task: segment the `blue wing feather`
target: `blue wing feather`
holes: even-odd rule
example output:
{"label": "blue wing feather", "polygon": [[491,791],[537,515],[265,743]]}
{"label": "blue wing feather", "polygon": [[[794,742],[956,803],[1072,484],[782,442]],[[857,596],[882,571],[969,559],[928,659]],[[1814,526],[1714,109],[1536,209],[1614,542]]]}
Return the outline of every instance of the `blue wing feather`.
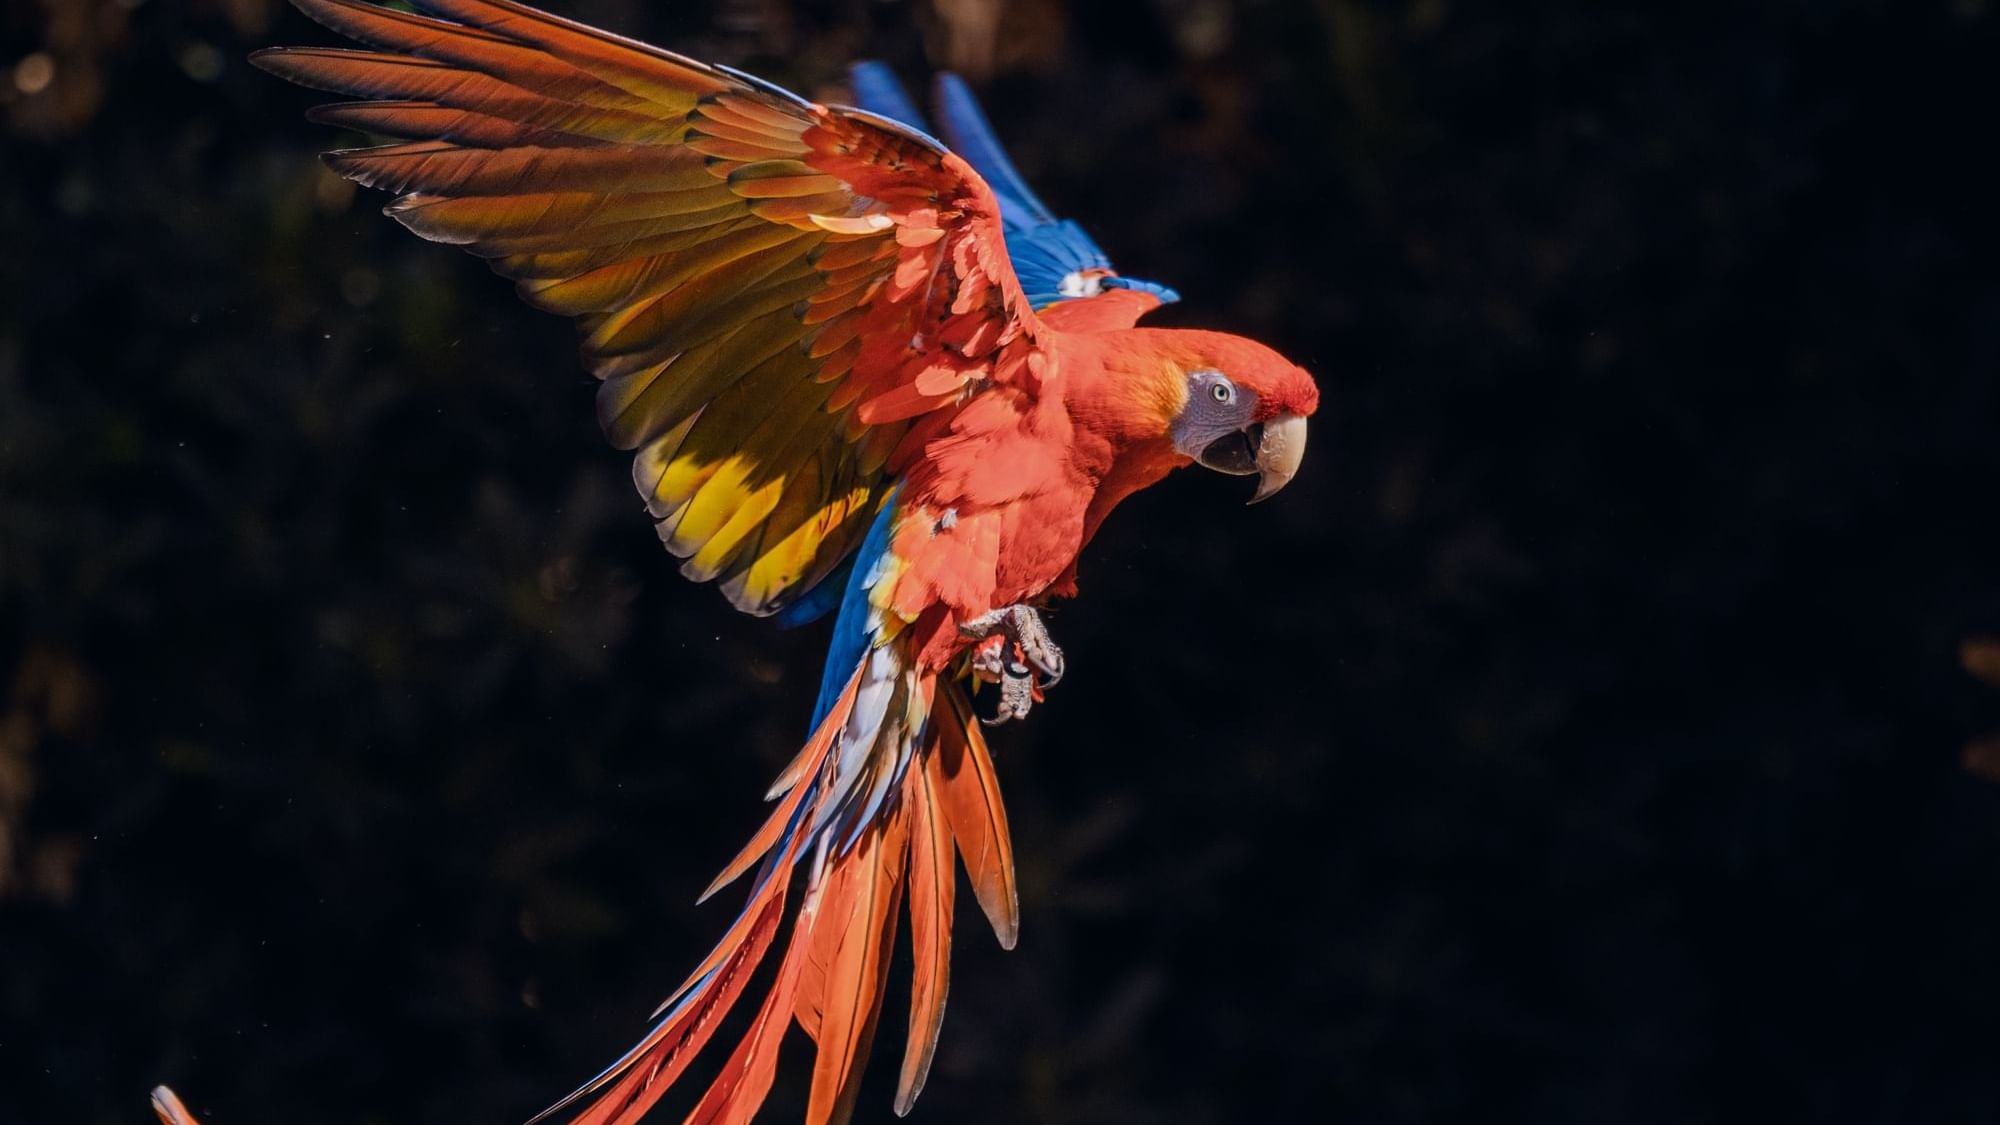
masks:
{"label": "blue wing feather", "polygon": [[857,552],[849,559],[846,576],[836,582],[837,576],[830,576],[813,591],[840,590],[839,611],[811,724],[814,730],[839,699],[849,677],[869,649],[869,589],[875,577],[872,573],[888,549],[897,508],[896,495],[900,486],[888,495]]}
{"label": "blue wing feather", "polygon": [[1082,292],[1065,292],[1065,283],[1081,270],[1111,270],[1109,258],[1073,220],[1064,220],[1029,226],[1008,226],[1006,232],[1009,254],[1020,282],[1034,308],[1039,309],[1067,298],[1087,295]]}
{"label": "blue wing feather", "polygon": [[779,627],[788,629],[806,625],[823,617],[839,606],[850,575],[854,566],[854,555],[849,555],[843,562],[804,594],[776,613],[773,618]]}
{"label": "blue wing feather", "polygon": [[1056,223],[1056,218],[1028,186],[1002,148],[975,96],[961,78],[949,72],[935,76],[934,104],[946,142],[981,174],[1002,200],[1007,226],[1036,226]]}
{"label": "blue wing feather", "polygon": [[872,60],[854,64],[850,69],[850,85],[858,107],[881,116],[892,118],[917,129],[928,131],[929,126],[901,83],[885,64]]}
{"label": "blue wing feather", "polygon": [[[1108,256],[1075,221],[1055,217],[1026,183],[1005,152],[970,87],[954,73],[936,76],[934,105],[945,144],[966,160],[990,184],[1000,202],[1008,253],[1031,305],[1038,310],[1065,300],[1090,296],[1100,287],[1128,288],[1154,294],[1164,304],[1179,300],[1178,292],[1156,282],[1101,275],[1114,271]],[[927,136],[928,124],[892,71],[880,62],[868,61],[852,66],[849,81],[860,109],[899,122]],[[831,597],[798,601],[783,619],[790,624],[811,620],[831,610],[835,600]]]}

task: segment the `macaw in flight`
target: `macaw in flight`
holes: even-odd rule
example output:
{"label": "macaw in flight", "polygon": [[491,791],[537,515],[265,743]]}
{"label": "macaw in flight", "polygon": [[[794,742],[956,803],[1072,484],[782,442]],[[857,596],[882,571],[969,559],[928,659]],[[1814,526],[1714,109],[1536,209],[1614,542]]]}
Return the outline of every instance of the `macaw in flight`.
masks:
{"label": "macaw in flight", "polygon": [[998,684],[997,721],[1023,717],[1064,669],[1036,607],[1076,592],[1076,558],[1116,503],[1188,463],[1259,479],[1253,502],[1280,490],[1298,471],[1318,390],[1307,372],[1258,342],[1218,332],[1136,326],[1171,290],[1118,279],[1082,230],[1052,218],[1014,172],[961,83],[944,80],[940,118],[958,152],[928,135],[885,71],[857,73],[863,107],[820,105],[729,67],[709,65],[506,0],[415,0],[423,15],[354,0],[293,0],[310,17],[371,49],[282,48],[257,53],[256,64],[289,80],[361,99],[317,108],[312,118],[396,141],[326,154],[335,172],[395,195],[386,213],[421,236],[479,254],[533,306],[577,318],[606,436],[634,455],[633,478],[667,548],[744,612],[797,620],[839,606],[809,738],[769,789],[770,817],[703,895],[750,875],[745,907],[629,1052],[538,1119],[574,1109],[576,1125],[630,1125],[647,1112],[701,1051],[785,930],[782,958],[750,1025],[687,1121],[747,1123],[771,1089],[780,1044],[793,1021],[816,1043],[806,1119],[813,1125],[848,1120],[878,1019],[900,907],[907,903],[915,976],[895,1111],[908,1113],[927,1077],[945,1004],[957,857],[1002,946],[1019,931],[1011,842],[971,687]]}

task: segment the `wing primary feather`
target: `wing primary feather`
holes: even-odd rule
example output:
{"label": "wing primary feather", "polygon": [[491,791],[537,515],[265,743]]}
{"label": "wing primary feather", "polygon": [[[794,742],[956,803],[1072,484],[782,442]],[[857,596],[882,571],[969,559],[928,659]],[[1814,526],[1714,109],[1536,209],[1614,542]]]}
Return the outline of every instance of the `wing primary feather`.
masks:
{"label": "wing primary feather", "polygon": [[733,76],[722,68],[508,0],[419,0],[419,6],[467,25],[498,33],[518,42],[533,45],[669,109],[685,113],[701,97],[728,89]]}
{"label": "wing primary feather", "polygon": [[1003,196],[1011,197],[1034,223],[1054,223],[1055,217],[1028,186],[1005,152],[972,91],[958,75],[946,71],[935,78],[935,105],[942,129],[952,148],[965,158]]}
{"label": "wing primary feather", "polygon": [[862,109],[893,119],[920,130],[928,129],[927,122],[891,69],[880,61],[863,61],[850,67],[849,78],[858,106]]}
{"label": "wing primary feather", "polygon": [[305,113],[309,121],[378,135],[409,139],[438,138],[473,147],[490,148],[518,145],[545,147],[575,146],[595,142],[577,135],[525,125],[473,111],[422,101],[363,101],[314,106]]}

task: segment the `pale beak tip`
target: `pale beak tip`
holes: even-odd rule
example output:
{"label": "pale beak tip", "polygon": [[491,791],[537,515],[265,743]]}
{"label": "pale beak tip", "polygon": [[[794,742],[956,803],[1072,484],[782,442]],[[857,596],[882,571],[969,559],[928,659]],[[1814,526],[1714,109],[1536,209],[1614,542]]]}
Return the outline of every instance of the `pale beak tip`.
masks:
{"label": "pale beak tip", "polygon": [[1253,505],[1267,499],[1285,487],[1295,476],[1302,462],[1306,445],[1307,425],[1304,416],[1285,414],[1265,423],[1256,456],[1259,485],[1248,503]]}

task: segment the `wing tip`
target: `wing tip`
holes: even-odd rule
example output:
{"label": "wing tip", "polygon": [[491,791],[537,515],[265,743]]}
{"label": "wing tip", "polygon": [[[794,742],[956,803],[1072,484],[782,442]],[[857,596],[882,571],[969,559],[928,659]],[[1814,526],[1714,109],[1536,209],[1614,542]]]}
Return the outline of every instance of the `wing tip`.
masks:
{"label": "wing tip", "polygon": [[292,83],[310,88],[317,88],[305,78],[304,70],[309,64],[303,61],[315,49],[284,46],[272,46],[252,50],[245,56],[247,61],[256,68]]}

